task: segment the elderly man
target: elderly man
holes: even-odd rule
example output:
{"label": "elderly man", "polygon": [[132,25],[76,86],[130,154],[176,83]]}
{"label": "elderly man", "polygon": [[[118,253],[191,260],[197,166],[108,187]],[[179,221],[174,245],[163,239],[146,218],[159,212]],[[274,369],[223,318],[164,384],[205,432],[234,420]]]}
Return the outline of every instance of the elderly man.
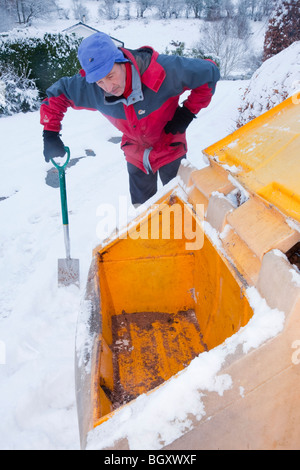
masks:
{"label": "elderly man", "polygon": [[[107,119],[123,133],[121,147],[126,157],[129,176],[129,184],[132,203],[136,205],[142,204],[157,192],[157,173],[164,185],[176,176],[182,159],[186,157],[187,145],[185,131],[199,110],[208,106],[214,93],[216,84],[220,77],[219,71],[215,63],[209,60],[195,59],[160,54],[148,46],[133,50],[118,48],[109,36],[103,33],[96,33],[82,41],[78,51],[78,56],[82,69],[77,75],[60,79],[47,90],[47,97],[41,105],[41,123],[44,127],[43,135],[44,141],[44,155],[46,161],[65,154],[64,145],[60,137],[61,123],[67,108],[96,110],[101,112]],[[191,90],[183,105],[179,107],[179,97],[187,90]]]}

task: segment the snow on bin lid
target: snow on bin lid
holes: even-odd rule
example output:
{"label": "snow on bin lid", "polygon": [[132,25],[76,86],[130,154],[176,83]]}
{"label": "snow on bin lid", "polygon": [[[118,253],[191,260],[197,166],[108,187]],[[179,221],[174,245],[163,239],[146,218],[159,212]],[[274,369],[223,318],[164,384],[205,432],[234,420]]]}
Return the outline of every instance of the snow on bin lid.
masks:
{"label": "snow on bin lid", "polygon": [[284,214],[300,222],[300,166],[299,162],[300,134],[300,105],[291,97],[262,115],[254,119],[228,136],[204,150],[204,154],[220,164],[233,174],[235,178],[249,191],[258,195],[275,206]]}

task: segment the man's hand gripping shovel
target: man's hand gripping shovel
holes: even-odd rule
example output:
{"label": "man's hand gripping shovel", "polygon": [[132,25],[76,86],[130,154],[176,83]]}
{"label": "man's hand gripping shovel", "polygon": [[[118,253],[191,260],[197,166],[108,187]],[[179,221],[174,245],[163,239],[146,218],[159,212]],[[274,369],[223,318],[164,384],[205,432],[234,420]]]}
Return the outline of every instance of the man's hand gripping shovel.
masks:
{"label": "man's hand gripping shovel", "polygon": [[62,219],[64,234],[64,238],[66,253],[66,259],[58,259],[58,286],[68,286],[75,283],[79,288],[80,282],[80,278],[79,259],[72,259],[70,255],[70,248],[69,225],[68,217],[67,200],[66,188],[65,169],[69,162],[70,158],[70,150],[68,147],[64,147],[67,153],[67,158],[66,162],[62,165],[58,165],[52,158],[51,161],[58,171],[59,175],[60,191],[61,205],[62,215]]}

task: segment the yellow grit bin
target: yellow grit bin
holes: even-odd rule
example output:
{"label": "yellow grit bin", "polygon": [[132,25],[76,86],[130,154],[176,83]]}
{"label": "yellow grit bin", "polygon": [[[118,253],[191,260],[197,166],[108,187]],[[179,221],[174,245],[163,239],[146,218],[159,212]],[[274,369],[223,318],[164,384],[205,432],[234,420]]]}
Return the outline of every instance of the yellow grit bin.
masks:
{"label": "yellow grit bin", "polygon": [[[285,322],[282,332],[246,354],[236,351],[222,367],[220,374],[229,374],[234,386],[221,396],[212,392],[205,392],[206,419],[192,419],[193,425],[180,437],[162,448],[171,450],[230,449],[295,449],[300,447],[300,365],[293,359],[293,348],[300,336],[300,108],[290,98],[205,150],[208,166],[199,170],[186,163],[181,165],[176,183],[171,190],[160,197],[122,231],[114,234],[94,250],[85,295],[85,303],[79,318],[76,348],[76,389],[81,446],[85,450],[89,435],[142,394],[149,394],[187,367],[196,357],[217,347],[241,329],[246,328],[254,313],[246,293],[248,287],[254,287],[271,308],[284,312]],[[114,449],[130,449],[125,436],[121,444],[117,440]],[[87,325],[83,342],[82,324]]]}

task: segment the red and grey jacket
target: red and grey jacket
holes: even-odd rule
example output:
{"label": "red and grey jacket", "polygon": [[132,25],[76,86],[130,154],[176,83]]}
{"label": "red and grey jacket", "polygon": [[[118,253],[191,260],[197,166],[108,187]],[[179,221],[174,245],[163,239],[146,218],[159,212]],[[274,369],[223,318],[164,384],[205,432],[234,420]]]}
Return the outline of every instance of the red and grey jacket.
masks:
{"label": "red and grey jacket", "polygon": [[102,89],[95,83],[90,84],[86,81],[83,71],[72,77],[64,77],[59,80],[47,90],[47,97],[41,105],[41,122],[45,130],[60,131],[63,118],[65,113],[70,106],[75,109],[99,110],[109,121],[123,133],[121,147],[125,154],[126,160],[147,173],[151,170],[155,172],[162,166],[186,154],[187,150],[186,134],[166,134],[163,127],[171,120],[178,105],[180,96],[187,90],[192,90],[183,104],[195,115],[203,108],[208,106],[214,93],[216,84],[220,77],[219,69],[211,60],[194,59],[177,56],[161,55],[148,46],[136,50],[121,49],[126,58],[131,61],[132,75],[132,92],[128,98],[106,95]]}

